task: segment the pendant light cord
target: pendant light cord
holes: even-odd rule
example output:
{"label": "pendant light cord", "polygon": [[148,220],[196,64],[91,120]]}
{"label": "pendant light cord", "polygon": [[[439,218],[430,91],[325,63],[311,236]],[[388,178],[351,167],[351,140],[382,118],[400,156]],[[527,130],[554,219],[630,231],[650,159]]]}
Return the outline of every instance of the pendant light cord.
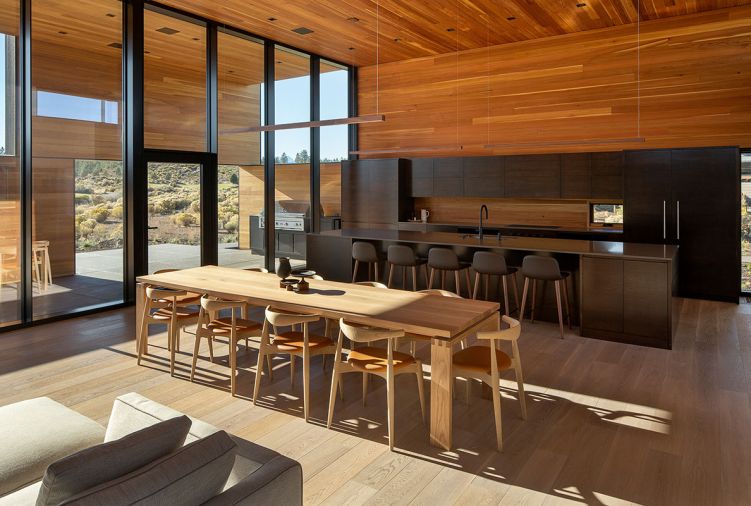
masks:
{"label": "pendant light cord", "polygon": [[640,22],[641,18],[640,9],[640,0],[637,0],[637,137],[641,137],[641,133],[640,129],[641,123],[641,103],[640,68],[641,55],[640,28]]}

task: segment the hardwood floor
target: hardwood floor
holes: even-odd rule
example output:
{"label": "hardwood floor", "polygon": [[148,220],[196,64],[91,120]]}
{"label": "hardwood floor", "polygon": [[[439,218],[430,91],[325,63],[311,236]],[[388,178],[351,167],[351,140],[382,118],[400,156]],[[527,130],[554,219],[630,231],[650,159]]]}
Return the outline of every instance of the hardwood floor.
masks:
{"label": "hardwood floor", "polygon": [[[323,373],[319,357],[313,361],[311,422],[302,420],[302,385],[300,373],[291,389],[286,358],[276,358],[273,383],[264,377],[258,408],[250,402],[256,351],[239,351],[238,398],[230,398],[226,344],[216,344],[216,365],[209,364],[207,349],[202,350],[196,384],[188,381],[192,336],[184,335],[177,379],[169,377],[164,333],[153,334],[150,359],[138,368],[134,357],[134,310],[122,310],[0,334],[0,405],[38,396],[49,396],[106,425],[114,397],[132,390],[299,460],[304,468],[304,501],[309,504],[518,504],[546,504],[571,501],[592,504],[750,504],[751,492],[751,304],[732,305],[686,299],[682,306],[678,335],[672,352],[582,338],[570,333],[560,341],[556,324],[524,324],[520,345],[528,396],[529,419],[522,422],[512,375],[504,376],[503,420],[505,452],[496,453],[491,401],[481,397],[481,387],[473,384],[471,404],[465,405],[464,388],[458,384],[454,410],[455,450],[449,453],[429,446],[428,429],[420,420],[418,399],[413,377],[397,378],[396,450],[389,453],[387,441],[385,385],[373,378],[366,407],[362,407],[360,378],[344,377],[345,400],[337,402],[333,431],[325,428],[331,365]],[[417,353],[428,363],[429,349],[423,343]]]}

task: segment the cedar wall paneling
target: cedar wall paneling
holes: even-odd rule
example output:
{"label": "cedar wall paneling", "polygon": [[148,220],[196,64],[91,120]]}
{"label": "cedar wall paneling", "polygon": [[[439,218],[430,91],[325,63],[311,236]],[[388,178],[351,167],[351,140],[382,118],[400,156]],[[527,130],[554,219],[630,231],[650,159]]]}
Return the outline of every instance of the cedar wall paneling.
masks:
{"label": "cedar wall paneling", "polygon": [[[641,143],[586,144],[585,139],[631,138],[637,136],[637,73],[636,24],[460,52],[451,54],[380,65],[378,81],[375,66],[359,69],[359,113],[376,113],[376,96],[387,121],[359,126],[359,146],[362,151],[399,148],[438,149],[426,155],[425,151],[362,155],[368,157],[475,155],[587,151],[721,145],[751,146],[751,5],[641,23],[641,108],[640,135],[647,140]],[[576,141],[572,144],[540,145],[553,141]],[[489,149],[487,144],[503,144]]]}

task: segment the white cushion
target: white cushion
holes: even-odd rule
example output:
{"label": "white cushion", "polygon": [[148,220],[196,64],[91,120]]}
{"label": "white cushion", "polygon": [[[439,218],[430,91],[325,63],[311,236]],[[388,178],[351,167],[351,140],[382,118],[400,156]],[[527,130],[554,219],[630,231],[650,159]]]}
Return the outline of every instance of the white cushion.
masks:
{"label": "white cushion", "polygon": [[90,488],[123,476],[173,452],[183,446],[191,424],[190,419],[186,416],[181,416],[156,424],[113,441],[100,444],[80,451],[50,464],[45,473],[39,495],[36,502],[36,506],[54,506]]}
{"label": "white cushion", "polygon": [[182,447],[175,452],[122,477],[88,490],[75,497],[60,505],[92,506],[99,505],[117,506],[124,505],[155,506],[168,505],[195,506],[200,505],[222,492],[235,460],[236,445],[225,431],[221,431]]}
{"label": "white cushion", "polygon": [[102,442],[105,430],[102,426],[90,419],[48,398],[44,397],[20,402],[0,407],[0,487],[0,497],[27,485],[40,480],[47,466],[51,463],[74,452]]}

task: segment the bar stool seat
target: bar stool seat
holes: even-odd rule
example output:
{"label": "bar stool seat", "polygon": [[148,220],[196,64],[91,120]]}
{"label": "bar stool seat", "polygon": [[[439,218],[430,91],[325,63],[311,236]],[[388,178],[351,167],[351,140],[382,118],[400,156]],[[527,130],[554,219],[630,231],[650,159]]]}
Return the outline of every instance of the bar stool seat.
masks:
{"label": "bar stool seat", "polygon": [[504,303],[505,312],[506,316],[510,316],[510,312],[508,296],[508,280],[510,276],[512,284],[516,308],[519,308],[519,301],[516,274],[519,268],[508,266],[503,255],[488,251],[477,251],[473,257],[472,268],[476,272],[475,279],[475,283],[472,298],[477,299],[481,280],[484,276],[485,280],[485,299],[488,300],[488,290],[490,282],[490,276],[499,276],[499,280],[502,282]]}
{"label": "bar stool seat", "polygon": [[563,297],[566,309],[566,314],[568,322],[568,327],[572,329],[571,324],[567,280],[571,274],[566,271],[561,271],[558,262],[555,258],[536,255],[529,255],[523,258],[522,273],[525,279],[523,290],[522,303],[520,313],[520,321],[523,321],[526,302],[526,298],[530,279],[533,280],[532,290],[531,317],[531,321],[534,322],[534,314],[536,303],[536,293],[537,281],[550,281],[554,282],[560,332],[561,339],[564,339],[563,319],[561,297],[561,283],[563,287]]}
{"label": "bar stool seat", "polygon": [[434,247],[429,250],[428,261],[427,265],[430,270],[430,275],[428,283],[428,289],[432,289],[435,272],[438,271],[441,277],[441,289],[445,289],[445,272],[454,272],[456,290],[457,295],[461,295],[461,289],[460,272],[464,272],[466,278],[467,290],[468,296],[471,292],[471,283],[469,273],[470,264],[466,262],[460,262],[455,252],[451,249]]}
{"label": "bar stool seat", "polygon": [[[406,290],[407,284],[407,270],[411,268],[412,276],[412,290],[417,291],[417,271],[419,267],[426,265],[427,260],[417,257],[411,247],[404,245],[390,245],[387,251],[387,261],[389,265],[389,270],[387,286],[391,288],[395,267],[402,267],[402,288]],[[427,268],[425,271],[426,279],[426,283],[428,282]]]}
{"label": "bar stool seat", "polygon": [[360,241],[355,241],[352,246],[352,257],[355,261],[353,272],[352,282],[354,283],[357,279],[360,263],[363,263],[367,264],[368,272],[368,280],[370,280],[371,265],[374,265],[374,280],[378,281],[379,277],[379,264],[380,260],[374,245],[371,243]]}

